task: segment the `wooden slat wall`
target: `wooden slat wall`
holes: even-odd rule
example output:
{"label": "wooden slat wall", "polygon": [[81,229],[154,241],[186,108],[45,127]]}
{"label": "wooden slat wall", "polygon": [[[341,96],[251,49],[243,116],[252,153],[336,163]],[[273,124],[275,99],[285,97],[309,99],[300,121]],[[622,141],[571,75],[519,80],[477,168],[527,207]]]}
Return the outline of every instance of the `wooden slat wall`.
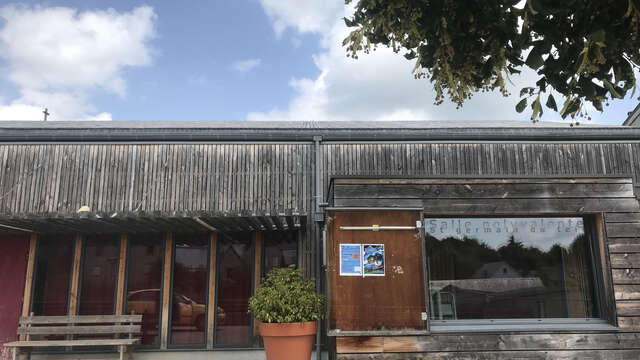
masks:
{"label": "wooden slat wall", "polygon": [[[531,143],[439,144],[415,143],[411,144],[389,143],[368,143],[366,144],[324,144],[324,152],[323,165],[326,171],[323,181],[326,185],[331,177],[341,176],[446,177],[477,176],[496,177],[600,176],[618,176],[633,177],[634,160],[636,167],[640,170],[640,144],[599,143],[581,144]],[[639,156],[633,156],[634,150]]]}
{"label": "wooden slat wall", "polygon": [[105,214],[147,214],[173,216],[196,214],[249,214],[298,212],[305,215],[308,210],[312,179],[310,166],[312,145],[304,144],[163,144],[145,145],[48,144],[44,145],[0,145],[0,216],[76,216],[79,207],[88,206],[92,213]]}
{"label": "wooden slat wall", "polygon": [[[466,179],[427,178],[417,179],[359,179],[355,178],[335,179],[332,191],[334,205],[344,207],[404,207],[415,206],[424,208],[426,216],[511,214],[518,215],[545,214],[574,214],[587,213],[598,214],[597,219],[604,226],[597,229],[603,241],[604,285],[613,284],[613,290],[605,289],[605,293],[613,293],[615,299],[604,299],[606,307],[615,307],[618,325],[623,333],[619,334],[589,335],[589,348],[603,351],[590,354],[595,359],[606,359],[606,349],[619,350],[621,358],[640,358],[640,346],[620,346],[624,339],[636,341],[640,335],[640,207],[633,193],[633,183],[631,178],[582,177],[578,178],[476,179],[470,177]],[[438,342],[454,339],[446,336],[399,338],[379,337],[337,338],[339,359],[365,359],[356,348],[367,348],[367,343],[373,344],[368,353],[381,352],[381,359],[404,359],[403,352],[422,352],[411,357],[417,359],[435,359],[472,358],[474,352],[479,352],[478,359],[510,358],[503,351],[516,351],[532,359],[580,358],[582,349],[575,339],[584,339],[585,335],[522,335],[516,343],[508,335],[491,335],[486,339],[479,335],[469,334],[455,349]],[[564,352],[565,347],[576,353]],[[451,351],[461,351],[452,355]]]}

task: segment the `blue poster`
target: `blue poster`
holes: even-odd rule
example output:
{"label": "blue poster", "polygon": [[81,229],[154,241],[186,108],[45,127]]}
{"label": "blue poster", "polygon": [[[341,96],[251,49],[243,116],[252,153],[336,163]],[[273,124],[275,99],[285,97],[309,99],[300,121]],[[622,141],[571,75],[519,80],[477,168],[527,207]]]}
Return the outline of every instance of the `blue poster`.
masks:
{"label": "blue poster", "polygon": [[362,276],[362,271],[361,244],[340,244],[340,276]]}
{"label": "blue poster", "polygon": [[385,276],[385,261],[384,244],[364,244],[363,247],[363,256],[364,276]]}

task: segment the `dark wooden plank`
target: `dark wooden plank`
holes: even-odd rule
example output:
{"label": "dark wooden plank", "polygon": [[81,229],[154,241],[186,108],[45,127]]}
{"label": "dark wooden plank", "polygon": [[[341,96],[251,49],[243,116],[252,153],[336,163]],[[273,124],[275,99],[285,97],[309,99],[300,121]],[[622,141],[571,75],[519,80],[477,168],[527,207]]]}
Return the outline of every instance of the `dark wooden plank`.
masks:
{"label": "dark wooden plank", "polygon": [[640,301],[634,300],[617,300],[616,303],[617,316],[636,317],[640,317]]}
{"label": "dark wooden plank", "polygon": [[562,351],[558,350],[553,352],[537,351],[473,352],[451,352],[429,353],[412,353],[408,358],[406,353],[389,353],[372,355],[364,354],[339,354],[336,359],[341,360],[405,360],[409,359],[414,360],[501,360],[506,359],[521,360],[525,359],[530,360],[553,360],[557,359],[568,360],[580,360],[584,359],[595,360],[636,360],[640,358],[640,350],[588,350],[582,351],[566,350]]}
{"label": "dark wooden plank", "polygon": [[607,238],[622,237],[635,237],[640,235],[640,223],[613,223],[607,222],[606,224]]}
{"label": "dark wooden plank", "polygon": [[618,285],[632,284],[636,284],[640,285],[640,269],[612,269],[612,275],[614,284]]}
{"label": "dark wooden plank", "polygon": [[608,244],[610,253],[617,253],[636,252],[640,252],[640,238],[636,237],[631,238],[612,238],[608,239]]}
{"label": "dark wooden plank", "polygon": [[547,351],[570,349],[575,350],[622,349],[640,349],[640,334],[628,333],[608,333],[600,334],[596,333],[520,334],[478,334],[471,333],[460,335],[401,336],[357,337],[336,337],[336,348],[338,353],[379,353],[383,352],[392,353],[437,352],[464,351]]}
{"label": "dark wooden plank", "polygon": [[640,317],[618,317],[618,326],[622,331],[633,332],[640,332]]}
{"label": "dark wooden plank", "polygon": [[337,184],[334,188],[334,195],[335,199],[364,197],[373,198],[438,199],[485,198],[496,198],[500,199],[511,198],[583,198],[587,197],[596,198],[634,198],[632,184],[604,184],[582,183],[575,184],[557,183],[543,183],[539,184],[523,183],[501,184],[473,183],[447,184],[446,180],[439,184]]}
{"label": "dark wooden plank", "polygon": [[618,223],[616,222],[628,223],[633,222],[640,223],[640,212],[633,212],[631,213],[608,213],[605,215],[605,219],[607,223]]}
{"label": "dark wooden plank", "polygon": [[519,214],[570,213],[603,212],[633,211],[638,209],[638,201],[632,198],[612,199],[605,198],[565,199],[519,199],[515,201],[511,199],[451,199],[434,201],[429,199],[386,199],[364,198],[352,198],[348,199],[335,199],[335,206],[354,207],[395,207],[424,208],[428,213],[441,214]]}
{"label": "dark wooden plank", "polygon": [[615,296],[616,300],[640,300],[640,285],[614,285]]}
{"label": "dark wooden plank", "polygon": [[640,269],[640,253],[612,253],[610,255],[611,267],[615,269]]}

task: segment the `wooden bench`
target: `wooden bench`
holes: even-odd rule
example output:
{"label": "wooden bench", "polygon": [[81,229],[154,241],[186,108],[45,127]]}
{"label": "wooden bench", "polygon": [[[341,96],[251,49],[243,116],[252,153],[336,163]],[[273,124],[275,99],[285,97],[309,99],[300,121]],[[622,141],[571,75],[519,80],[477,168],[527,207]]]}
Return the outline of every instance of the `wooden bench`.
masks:
{"label": "wooden bench", "polygon": [[[29,316],[20,318],[17,333],[21,340],[4,344],[5,347],[13,348],[13,359],[17,360],[18,356],[25,355],[30,359],[31,349],[38,347],[89,347],[116,346],[121,360],[125,358],[132,359],[131,348],[140,341],[140,337],[133,337],[141,332],[142,315],[90,315],[86,316]],[[73,339],[74,335],[91,336],[91,338]],[[47,340],[46,337],[52,337],[65,338],[63,339]],[[32,341],[32,337],[37,338]]]}

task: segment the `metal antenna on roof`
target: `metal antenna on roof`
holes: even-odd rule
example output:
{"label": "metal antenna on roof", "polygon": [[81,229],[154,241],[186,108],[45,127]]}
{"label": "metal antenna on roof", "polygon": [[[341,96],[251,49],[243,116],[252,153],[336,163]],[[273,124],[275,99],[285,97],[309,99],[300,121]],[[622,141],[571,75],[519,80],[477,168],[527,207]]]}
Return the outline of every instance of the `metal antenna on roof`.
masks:
{"label": "metal antenna on roof", "polygon": [[47,121],[47,119],[50,114],[48,111],[48,108],[45,108],[44,112],[43,110],[44,117],[44,121]]}

